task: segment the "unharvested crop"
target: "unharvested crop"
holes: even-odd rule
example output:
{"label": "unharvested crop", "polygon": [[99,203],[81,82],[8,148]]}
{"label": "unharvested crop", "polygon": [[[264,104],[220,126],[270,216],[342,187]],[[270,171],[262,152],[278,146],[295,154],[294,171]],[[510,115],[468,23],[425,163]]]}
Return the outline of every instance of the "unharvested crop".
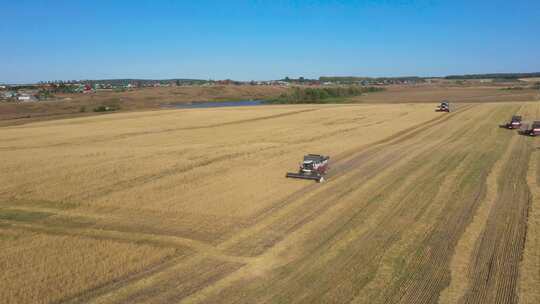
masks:
{"label": "unharvested crop", "polygon": [[156,248],[146,245],[137,245],[108,240],[95,240],[86,238],[67,236],[58,236],[18,229],[16,224],[15,227],[2,229],[0,233],[0,265],[2,270],[0,274],[0,297],[2,303],[49,303],[76,296],[82,291],[92,289],[136,273],[161,262],[175,253],[175,249],[165,248]]}

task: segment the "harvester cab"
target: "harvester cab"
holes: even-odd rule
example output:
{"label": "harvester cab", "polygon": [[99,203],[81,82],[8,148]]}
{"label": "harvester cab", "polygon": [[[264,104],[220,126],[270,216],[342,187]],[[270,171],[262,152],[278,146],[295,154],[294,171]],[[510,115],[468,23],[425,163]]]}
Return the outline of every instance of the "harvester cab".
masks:
{"label": "harvester cab", "polygon": [[501,127],[509,129],[518,129],[521,127],[522,123],[522,116],[517,115],[513,115],[510,121],[502,125],[501,126]]}
{"label": "harvester cab", "polygon": [[436,111],[441,112],[451,112],[453,109],[453,107],[448,100],[445,100],[440,103],[441,104],[437,107]]}
{"label": "harvester cab", "polygon": [[532,124],[522,124],[522,126],[520,132],[521,134],[526,135],[532,136],[536,136],[540,135],[540,121],[533,121]]}
{"label": "harvester cab", "polygon": [[328,169],[328,163],[330,157],[316,154],[309,154],[304,156],[302,163],[300,165],[298,173],[292,173],[290,172],[286,174],[286,178],[296,178],[314,180],[320,183],[325,181],[324,177]]}

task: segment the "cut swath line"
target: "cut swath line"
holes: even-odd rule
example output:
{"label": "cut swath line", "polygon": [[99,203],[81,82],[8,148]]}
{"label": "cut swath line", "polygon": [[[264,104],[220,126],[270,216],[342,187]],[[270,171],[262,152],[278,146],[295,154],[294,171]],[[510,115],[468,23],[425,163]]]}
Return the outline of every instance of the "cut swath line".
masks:
{"label": "cut swath line", "polygon": [[107,142],[113,140],[121,140],[134,137],[167,133],[171,132],[191,130],[208,129],[221,127],[240,124],[250,123],[273,119],[285,117],[293,115],[302,114],[309,112],[318,111],[318,109],[306,109],[302,110],[292,111],[272,115],[259,117],[212,124],[196,126],[172,128],[160,130],[144,131],[131,132],[109,137],[99,137],[83,138],[79,141],[61,142],[47,145],[31,146],[17,147],[19,146],[0,146],[0,150],[12,151],[16,150],[39,149],[51,147],[56,147],[73,146],[91,143],[96,144],[96,143]]}
{"label": "cut swath line", "polygon": [[28,224],[9,221],[5,222],[16,228],[55,234],[85,236],[83,237],[110,239],[114,240],[141,243],[155,244],[159,246],[183,248],[188,248],[207,256],[220,260],[237,263],[249,263],[254,258],[229,255],[224,254],[219,250],[213,246],[196,240],[172,236],[168,236],[140,233],[124,232],[100,229],[82,229],[70,227],[66,229],[62,227],[50,227],[36,223]]}
{"label": "cut swath line", "polygon": [[[418,154],[419,149],[413,144],[420,140],[417,136],[421,134],[429,134],[440,125],[441,122],[446,121],[458,113],[457,112],[450,114],[453,116],[441,116],[427,122],[422,123],[397,134],[381,140],[368,147],[363,146],[345,153],[334,158],[332,170],[329,174],[331,178],[331,183],[337,182],[337,180],[352,172],[361,170],[362,167],[376,161],[374,159],[388,152],[388,148],[395,144],[409,141],[406,146],[401,145],[399,153],[404,153],[406,148],[409,149],[414,148]],[[255,217],[253,222],[258,224],[252,224],[251,230],[256,231],[260,231],[264,225],[263,219],[271,213],[274,219],[278,213],[292,207],[301,198],[318,188],[316,184],[312,184],[303,188],[292,194],[276,206],[263,210],[259,216]],[[247,230],[232,236],[228,240],[220,245],[220,247],[226,247],[232,243],[237,242]],[[391,159],[396,160],[395,150],[393,158],[382,160],[382,166],[379,170],[392,164]],[[432,146],[424,143],[421,149],[427,149]],[[460,108],[461,112],[472,107]],[[362,178],[367,173],[363,173],[357,178]],[[468,128],[463,128],[464,132]]]}
{"label": "cut swath line", "polygon": [[[363,291],[352,303],[368,303],[372,298],[383,290],[382,286],[392,279],[395,271],[393,263],[382,263],[374,278],[366,287]],[[454,189],[453,187],[456,183],[459,177],[464,174],[469,163],[463,159],[455,169],[449,174],[444,177],[438,192],[431,205],[437,205],[444,204]],[[416,235],[410,231],[405,233],[398,242],[391,247],[381,260],[387,261],[403,259],[406,251],[405,247],[410,245],[411,239]],[[433,229],[438,218],[443,209],[439,207],[435,207],[428,212],[418,221],[417,225],[423,226],[425,230]]]}
{"label": "cut swath line", "polygon": [[481,203],[472,221],[463,234],[456,247],[450,263],[451,277],[450,285],[442,292],[439,298],[439,303],[457,303],[459,299],[463,297],[469,284],[469,280],[467,275],[471,262],[474,247],[482,232],[486,226],[490,212],[495,203],[498,191],[498,185],[497,181],[502,171],[503,166],[508,162],[513,151],[512,149],[519,138],[515,136],[508,146],[502,158],[497,161],[488,176],[486,182],[487,187],[485,199]]}
{"label": "cut swath line", "polygon": [[[207,287],[195,294],[184,299],[181,303],[195,303],[203,300],[212,295],[215,295],[222,290],[231,286],[236,282],[240,281],[247,278],[252,278],[254,273],[259,274],[260,272],[264,273],[274,268],[278,265],[287,263],[287,260],[283,258],[277,260],[272,258],[273,257],[279,256],[278,252],[286,252],[290,253],[290,250],[284,250],[287,248],[287,243],[291,244],[292,242],[290,234],[288,239],[280,241],[263,254],[256,259],[261,262],[270,260],[270,263],[265,263],[265,267],[258,271],[253,271],[254,268],[258,269],[262,263],[251,263],[242,268],[241,269],[213,285]],[[304,228],[302,232],[296,232],[296,234],[304,234],[306,230],[306,227],[302,227]],[[310,221],[305,225],[313,225],[314,221]],[[411,136],[405,139],[411,140],[413,137],[416,141],[416,137]],[[400,152],[405,152],[402,148]],[[421,131],[427,130],[425,129]]]}
{"label": "cut swath line", "polygon": [[527,175],[527,181],[532,197],[532,202],[529,208],[527,227],[526,241],[523,255],[523,259],[520,264],[518,286],[518,295],[520,303],[529,304],[533,304],[540,303],[540,272],[540,185],[537,183],[540,177],[538,172],[540,164],[538,160],[539,155],[537,154],[532,156],[529,165]]}

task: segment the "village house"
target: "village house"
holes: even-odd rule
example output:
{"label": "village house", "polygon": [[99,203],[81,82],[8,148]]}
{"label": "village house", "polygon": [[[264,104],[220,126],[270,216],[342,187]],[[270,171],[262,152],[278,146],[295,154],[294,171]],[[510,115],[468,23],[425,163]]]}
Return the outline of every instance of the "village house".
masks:
{"label": "village house", "polygon": [[9,99],[14,98],[16,94],[12,91],[5,91],[0,94],[0,99]]}
{"label": "village house", "polygon": [[36,97],[34,95],[27,93],[22,93],[17,96],[17,100],[21,102],[30,102],[37,101]]}

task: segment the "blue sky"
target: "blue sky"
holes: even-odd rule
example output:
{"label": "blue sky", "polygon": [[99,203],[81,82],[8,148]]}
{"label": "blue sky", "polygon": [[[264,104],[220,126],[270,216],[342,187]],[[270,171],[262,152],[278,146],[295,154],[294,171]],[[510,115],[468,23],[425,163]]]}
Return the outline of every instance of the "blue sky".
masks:
{"label": "blue sky", "polygon": [[289,77],[318,77],[322,75],[388,76],[418,75],[423,76],[440,76],[449,74],[540,71],[540,1],[435,1],[279,1],[224,1],[23,1],[0,0],[0,82],[15,83],[62,79],[132,78],[183,78],[256,80]]}

